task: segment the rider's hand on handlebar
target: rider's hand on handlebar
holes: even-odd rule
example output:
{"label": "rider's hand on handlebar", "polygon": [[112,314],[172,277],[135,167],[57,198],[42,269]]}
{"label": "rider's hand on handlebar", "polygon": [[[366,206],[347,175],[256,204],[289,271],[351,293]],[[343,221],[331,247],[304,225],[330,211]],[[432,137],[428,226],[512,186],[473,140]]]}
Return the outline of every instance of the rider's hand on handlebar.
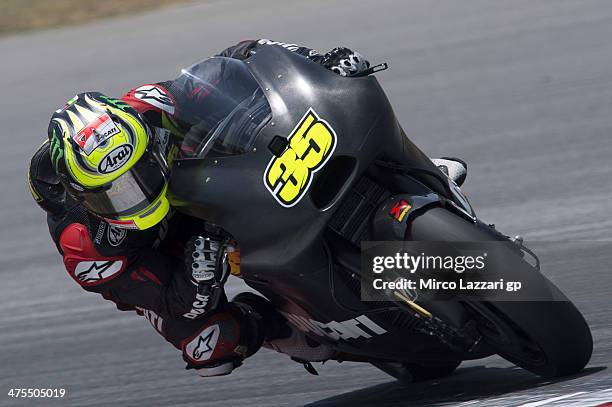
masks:
{"label": "rider's hand on handlebar", "polygon": [[322,65],[336,73],[342,76],[351,76],[361,72],[369,68],[370,64],[368,60],[362,55],[345,47],[337,47],[325,54],[322,61]]}
{"label": "rider's hand on handlebar", "polygon": [[188,278],[200,286],[207,286],[218,285],[223,282],[228,271],[228,266],[227,249],[221,241],[201,236],[194,236],[186,243],[185,254],[185,265]]}

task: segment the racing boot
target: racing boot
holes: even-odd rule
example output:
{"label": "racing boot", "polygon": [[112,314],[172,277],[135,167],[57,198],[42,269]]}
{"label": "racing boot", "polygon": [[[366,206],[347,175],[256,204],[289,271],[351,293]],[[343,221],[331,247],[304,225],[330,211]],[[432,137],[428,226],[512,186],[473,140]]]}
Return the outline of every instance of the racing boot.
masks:
{"label": "racing boot", "polygon": [[441,157],[443,158],[431,159],[431,160],[438,168],[459,186],[462,186],[465,181],[467,174],[467,163],[459,158],[449,157]]}

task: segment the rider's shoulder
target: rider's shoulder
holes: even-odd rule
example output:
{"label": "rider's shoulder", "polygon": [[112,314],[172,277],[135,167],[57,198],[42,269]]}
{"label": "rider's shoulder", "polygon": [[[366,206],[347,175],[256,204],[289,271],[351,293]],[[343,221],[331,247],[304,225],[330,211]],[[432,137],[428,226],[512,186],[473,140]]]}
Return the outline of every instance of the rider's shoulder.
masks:
{"label": "rider's shoulder", "polygon": [[144,231],[124,229],[96,216],[87,213],[82,206],[78,205],[70,209],[63,219],[57,221],[55,227],[58,242],[63,251],[93,251],[103,256],[114,256],[123,255],[127,256],[147,248],[153,248],[156,240],[160,234],[160,227],[155,227]]}
{"label": "rider's shoulder", "polygon": [[122,96],[122,100],[130,105],[140,113],[145,115],[149,113],[160,114],[163,112],[173,115],[176,109],[176,100],[170,90],[172,81],[164,82],[144,84],[130,90],[126,94]]}

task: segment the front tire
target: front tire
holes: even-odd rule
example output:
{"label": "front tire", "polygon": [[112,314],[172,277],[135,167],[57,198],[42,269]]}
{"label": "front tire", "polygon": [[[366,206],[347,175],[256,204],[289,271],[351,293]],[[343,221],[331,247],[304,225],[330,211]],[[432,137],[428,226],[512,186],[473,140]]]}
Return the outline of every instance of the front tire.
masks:
{"label": "front tire", "polygon": [[[501,356],[513,363],[536,374],[547,377],[555,377],[577,373],[584,368],[590,359],[592,352],[592,337],[589,327],[579,311],[552,283],[548,282],[552,289],[556,290],[561,301],[537,302],[465,302],[465,306],[478,324],[478,328],[487,343]],[[433,208],[413,220],[410,231],[411,239],[421,241],[495,241],[508,240],[496,231],[480,223],[472,223],[442,208]],[[547,281],[534,269],[533,281]]]}
{"label": "front tire", "polygon": [[469,303],[468,307],[472,308],[478,322],[478,328],[485,340],[500,356],[525,369],[545,377],[556,377],[573,374],[582,370],[590,360],[593,344],[590,330],[581,314],[570,301],[556,301],[554,302],[491,302]]}

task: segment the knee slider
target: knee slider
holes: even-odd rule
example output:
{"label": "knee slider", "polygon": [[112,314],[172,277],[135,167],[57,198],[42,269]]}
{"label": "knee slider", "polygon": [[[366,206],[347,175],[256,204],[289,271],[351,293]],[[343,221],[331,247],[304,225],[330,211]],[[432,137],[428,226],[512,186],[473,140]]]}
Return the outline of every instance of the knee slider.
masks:
{"label": "knee slider", "polygon": [[228,310],[213,315],[205,320],[204,324],[190,337],[182,341],[180,348],[183,353],[183,358],[188,364],[187,368],[192,368],[196,369],[217,367],[229,362],[235,367],[239,366],[244,358],[255,352],[262,345],[253,346],[251,333],[252,327],[242,312],[230,306]]}

